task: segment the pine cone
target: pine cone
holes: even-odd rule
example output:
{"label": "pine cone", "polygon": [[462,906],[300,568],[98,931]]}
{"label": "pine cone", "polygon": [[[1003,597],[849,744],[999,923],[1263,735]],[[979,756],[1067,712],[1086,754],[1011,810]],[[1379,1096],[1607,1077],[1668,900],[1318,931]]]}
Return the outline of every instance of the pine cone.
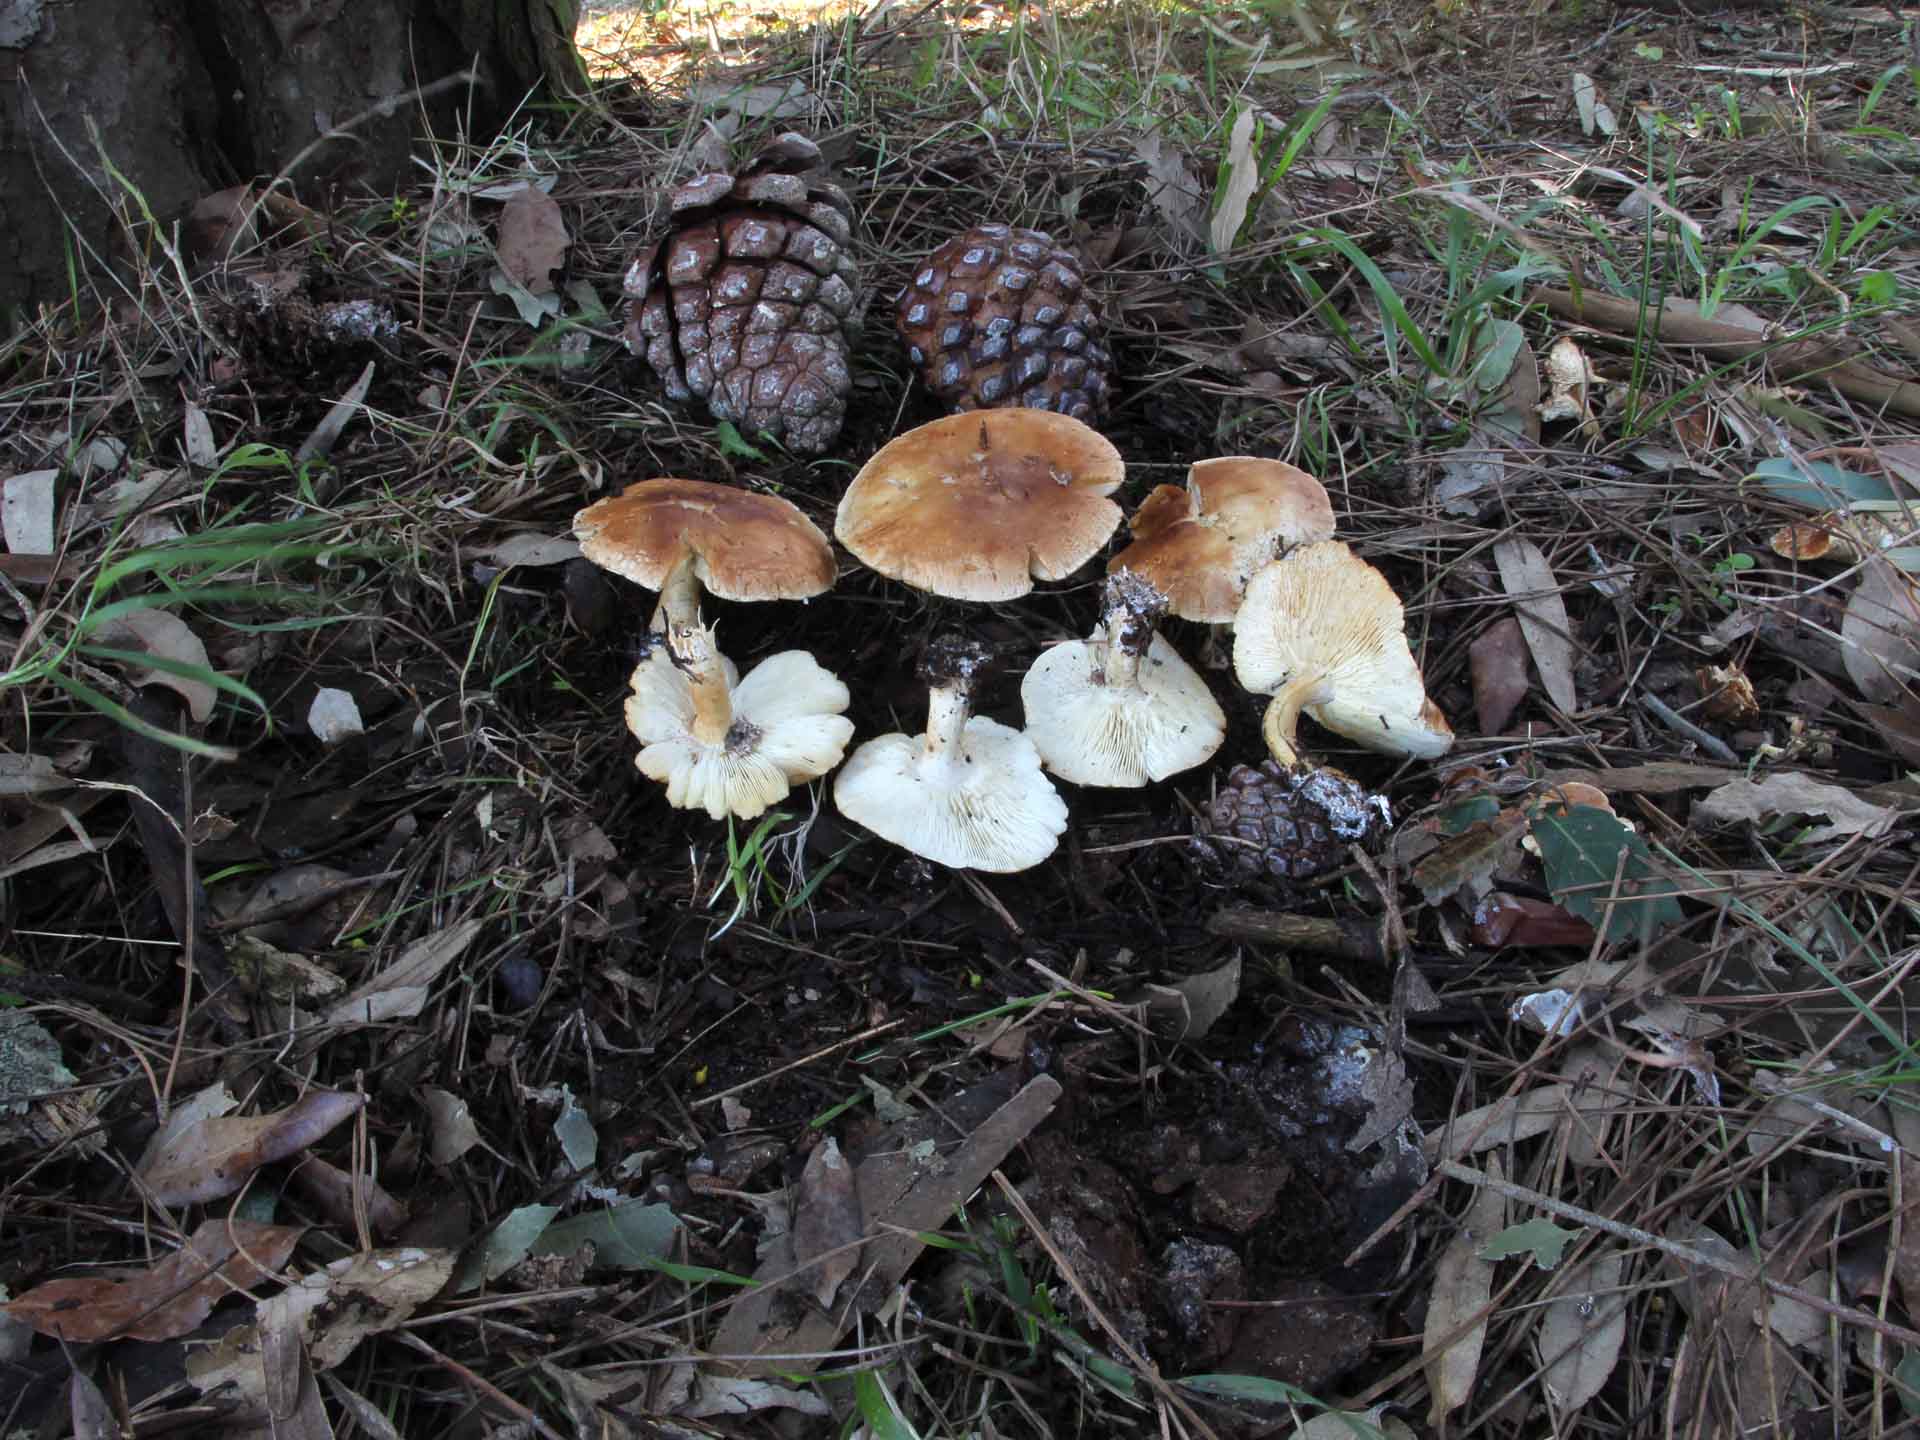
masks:
{"label": "pine cone", "polygon": [[1098,304],[1085,291],[1084,266],[1078,254],[1039,231],[986,223],[971,228],[940,247],[928,258],[896,302],[896,326],[930,390],[954,412],[1010,406],[1052,410],[1088,422],[1106,410],[1112,359],[1102,340]]}
{"label": "pine cone", "polygon": [[1266,875],[1283,882],[1304,880],[1343,864],[1351,843],[1373,844],[1386,828],[1386,803],[1337,770],[1298,765],[1286,768],[1269,759],[1256,769],[1235,765],[1198,822],[1192,848],[1202,867],[1229,883]]}
{"label": "pine cone", "polygon": [[844,419],[851,382],[848,361],[850,334],[857,327],[859,278],[851,249],[852,205],[843,191],[820,175],[821,153],[809,139],[789,132],[774,139],[735,175],[708,173],[693,178],[671,192],[671,233],[636,256],[625,277],[624,290],[632,300],[625,332],[629,348],[646,359],[676,401],[700,397],[716,417],[781,438],[796,453],[818,454],[832,447]]}

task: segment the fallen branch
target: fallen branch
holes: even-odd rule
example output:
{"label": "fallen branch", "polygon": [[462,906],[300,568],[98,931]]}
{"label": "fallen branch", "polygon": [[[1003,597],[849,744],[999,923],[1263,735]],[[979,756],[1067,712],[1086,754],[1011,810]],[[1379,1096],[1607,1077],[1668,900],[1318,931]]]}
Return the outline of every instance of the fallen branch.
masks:
{"label": "fallen branch", "polygon": [[1892,376],[1820,339],[1773,339],[1749,326],[1704,318],[1690,310],[1644,307],[1639,300],[1584,292],[1579,297],[1568,291],[1541,287],[1529,297],[1559,317],[1596,327],[1625,339],[1638,332],[1644,312],[1655,314],[1655,336],[1661,343],[1729,358],[1768,357],[1787,383],[1828,383],[1848,398],[1908,416],[1920,416],[1920,383]]}

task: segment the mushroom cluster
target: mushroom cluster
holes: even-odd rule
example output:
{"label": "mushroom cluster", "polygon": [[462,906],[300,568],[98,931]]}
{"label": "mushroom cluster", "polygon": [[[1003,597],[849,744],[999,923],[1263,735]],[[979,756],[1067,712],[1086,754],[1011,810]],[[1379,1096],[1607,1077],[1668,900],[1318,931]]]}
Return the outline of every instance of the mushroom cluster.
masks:
{"label": "mushroom cluster", "polygon": [[[1268,852],[1265,871],[1295,879],[1324,866],[1335,847],[1376,831],[1381,807],[1348,777],[1303,763],[1296,734],[1301,715],[1374,750],[1432,758],[1451,746],[1451,730],[1426,693],[1404,631],[1404,609],[1385,578],[1335,539],[1331,499],[1315,478],[1278,460],[1224,456],[1192,465],[1186,486],[1156,488],[1131,519],[1131,542],[1110,561],[1098,622],[1086,639],[1053,643],[1022,680],[1023,731],[973,713],[974,693],[990,651],[962,635],[940,635],[921,665],[930,692],[925,732],[871,738],[847,758],[832,789],[839,810],[880,837],[944,866],[1000,872],[1024,870],[1051,855],[1067,825],[1067,806],[1046,775],[1084,787],[1143,787],[1208,762],[1224,741],[1225,715],[1203,678],[1158,632],[1166,615],[1233,628],[1233,666],[1243,687],[1271,697],[1262,728],[1272,758],[1258,770],[1237,766],[1214,804],[1217,835]],[[721,818],[758,816],[798,785],[839,766],[852,738],[847,687],[803,650],[776,653],[742,678],[700,613],[702,591],[733,602],[808,598],[832,586],[836,568],[828,539],[790,502],[720,484],[657,478],[582,510],[574,525],[586,557],[660,594],[625,708],[642,772],[666,785],[668,803]],[[932,594],[968,602],[1004,602],[1076,573],[1106,546],[1123,517],[1112,499],[1125,467],[1113,445],[1080,421],[1041,409],[990,409],[946,417],[896,437],[862,467],[838,503],[833,534],[853,556],[883,576]]]}

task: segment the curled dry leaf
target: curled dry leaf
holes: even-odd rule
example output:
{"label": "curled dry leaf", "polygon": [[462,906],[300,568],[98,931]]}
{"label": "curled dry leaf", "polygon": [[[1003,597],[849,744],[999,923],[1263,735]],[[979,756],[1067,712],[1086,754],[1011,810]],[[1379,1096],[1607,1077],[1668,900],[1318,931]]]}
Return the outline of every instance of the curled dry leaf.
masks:
{"label": "curled dry leaf", "polygon": [[[183,619],[168,611],[150,608],[125,612],[97,627],[89,638],[99,645],[148,655],[166,661],[210,671],[211,667],[205,646]],[[173,690],[186,704],[195,723],[206,723],[212,713],[217,691],[204,680],[162,669],[132,665],[128,678],[135,686],[158,685]]]}
{"label": "curled dry leaf", "polygon": [[237,1191],[256,1169],[302,1152],[363,1107],[364,1097],[339,1092],[314,1090],[285,1110],[257,1117],[211,1117],[199,1121],[156,1154],[140,1178],[157,1203],[171,1205],[202,1203]]}
{"label": "curled dry leaf", "polygon": [[1743,724],[1757,718],[1760,709],[1757,695],[1751,679],[1737,662],[1723,666],[1710,664],[1696,668],[1696,680],[1704,696],[1703,710],[1711,719],[1732,724]]}
{"label": "curled dry leaf", "polygon": [[1224,254],[1231,250],[1247,215],[1248,208],[1259,180],[1259,161],[1253,150],[1253,136],[1256,117],[1253,107],[1241,109],[1229,136],[1226,159],[1227,177],[1209,229],[1210,247],[1215,254]]}
{"label": "curled dry leaf", "polygon": [[47,1281],[0,1307],[6,1314],[42,1333],[73,1343],[90,1343],[120,1337],[154,1342],[175,1339],[197,1329],[220,1299],[253,1286],[278,1280],[277,1272],[287,1261],[306,1227],[282,1226],[221,1217],[203,1221],[182,1248],[150,1267],[126,1276],[100,1274]]}
{"label": "curled dry leaf", "polygon": [[1208,198],[1179,149],[1169,143],[1160,131],[1155,130],[1136,137],[1133,142],[1134,153],[1147,166],[1149,199],[1155,209],[1182,240],[1205,241],[1208,234]]}
{"label": "curled dry leaf", "polygon": [[1500,735],[1528,692],[1527,649],[1518,619],[1506,615],[1485,631],[1470,644],[1470,668],[1477,715],[1481,735]]}
{"label": "curled dry leaf", "polygon": [[1538,408],[1542,422],[1569,420],[1578,422],[1582,429],[1592,433],[1598,428],[1592,409],[1592,386],[1601,379],[1593,370],[1577,343],[1569,337],[1561,337],[1550,348],[1544,365],[1550,393]]}
{"label": "curled dry leaf", "polygon": [[[1423,1360],[1432,1394],[1428,1423],[1440,1427],[1450,1413],[1465,1403],[1473,1391],[1486,1334],[1494,1263],[1480,1257],[1481,1247],[1505,1225],[1505,1199],[1490,1187],[1477,1188],[1462,1225],[1444,1249],[1436,1267],[1423,1335]],[[1486,1174],[1495,1182],[1504,1178],[1497,1156],[1487,1157]]]}

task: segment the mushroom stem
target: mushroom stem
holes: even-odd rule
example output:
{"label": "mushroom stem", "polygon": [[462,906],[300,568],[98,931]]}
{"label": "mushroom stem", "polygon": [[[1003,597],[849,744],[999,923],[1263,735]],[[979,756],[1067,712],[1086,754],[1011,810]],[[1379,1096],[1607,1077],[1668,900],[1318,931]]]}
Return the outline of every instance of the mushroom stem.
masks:
{"label": "mushroom stem", "polygon": [[1303,708],[1319,698],[1324,678],[1316,673],[1291,677],[1275,694],[1263,717],[1262,734],[1274,759],[1284,767],[1303,763],[1295,743],[1298,723]]}
{"label": "mushroom stem", "polygon": [[672,633],[686,627],[697,627],[699,623],[700,586],[695,571],[695,557],[692,549],[686,549],[661,584],[658,603],[651,622],[652,628]]}
{"label": "mushroom stem", "polygon": [[958,635],[942,635],[930,644],[921,669],[929,685],[929,711],[924,743],[928,778],[948,779],[952,771],[964,763],[963,737],[971,712],[971,695],[975,679],[991,654],[984,646]]}
{"label": "mushroom stem", "polygon": [[675,665],[687,678],[694,712],[690,728],[692,737],[701,744],[718,745],[727,738],[734,719],[733,705],[724,667],[714,643],[711,629],[695,621],[689,625],[671,625],[667,631],[667,644]]}
{"label": "mushroom stem", "polygon": [[1150,648],[1160,619],[1164,616],[1168,603],[1166,595],[1136,574],[1122,568],[1107,579],[1103,600],[1103,675],[1107,686],[1120,689],[1138,689],[1139,664]]}

